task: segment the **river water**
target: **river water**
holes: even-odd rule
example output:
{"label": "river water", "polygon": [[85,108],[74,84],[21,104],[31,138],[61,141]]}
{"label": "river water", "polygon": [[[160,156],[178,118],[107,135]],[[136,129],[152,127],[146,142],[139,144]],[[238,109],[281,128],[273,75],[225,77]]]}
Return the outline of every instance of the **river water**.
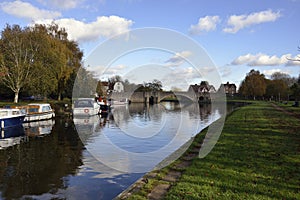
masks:
{"label": "river water", "polygon": [[186,105],[169,102],[164,102],[156,105],[132,104],[113,108],[110,114],[104,117],[95,116],[88,118],[59,118],[27,124],[1,132],[0,141],[0,199],[112,199],[132,184],[147,172],[152,170],[155,166],[207,126],[220,117],[219,109],[212,109],[211,105],[190,104]]}

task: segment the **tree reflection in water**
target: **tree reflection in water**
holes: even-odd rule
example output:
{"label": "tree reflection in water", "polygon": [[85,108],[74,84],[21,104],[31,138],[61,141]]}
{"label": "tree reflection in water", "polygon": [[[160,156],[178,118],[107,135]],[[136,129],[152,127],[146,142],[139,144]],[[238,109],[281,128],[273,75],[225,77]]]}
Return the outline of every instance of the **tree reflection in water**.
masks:
{"label": "tree reflection in water", "polygon": [[[45,125],[39,124],[37,128],[32,124],[24,125],[19,135],[15,135],[10,143],[0,137],[0,148],[3,140],[7,146],[0,149],[0,199],[18,199],[22,198],[37,199],[112,199],[143,175],[147,170],[151,170],[158,163],[206,126],[217,118],[218,114],[217,109],[212,109],[210,105],[203,105],[201,108],[198,104],[182,105],[171,103],[156,105],[133,104],[116,109],[109,115],[101,118],[97,116],[89,118],[79,118],[69,119],[57,118],[51,130]],[[36,133],[36,131],[45,130],[45,134]],[[114,153],[115,148],[120,149],[121,153]],[[135,157],[128,157],[128,154],[133,153]],[[140,161],[141,156],[147,160]],[[13,131],[12,135],[18,133]],[[123,155],[124,151],[127,155]]]}

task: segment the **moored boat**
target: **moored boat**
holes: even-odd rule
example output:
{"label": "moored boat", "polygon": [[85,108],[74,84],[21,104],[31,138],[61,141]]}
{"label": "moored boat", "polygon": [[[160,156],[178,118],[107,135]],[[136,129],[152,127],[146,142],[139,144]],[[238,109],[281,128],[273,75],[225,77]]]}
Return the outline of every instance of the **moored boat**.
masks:
{"label": "moored boat", "polygon": [[101,112],[100,108],[100,104],[97,103],[94,98],[80,98],[76,100],[75,99],[73,106],[73,115],[77,115],[88,116],[96,115],[100,113]]}
{"label": "moored boat", "polygon": [[22,125],[23,122],[25,117],[25,113],[22,113],[20,109],[14,108],[0,108],[0,129],[3,129],[16,126]]}
{"label": "moored boat", "polygon": [[126,98],[124,99],[117,100],[115,99],[111,99],[111,100],[110,103],[111,101],[111,105],[112,107],[121,106],[128,105],[129,104],[129,100]]}
{"label": "moored boat", "polygon": [[26,116],[24,120],[24,122],[37,121],[50,119],[55,117],[55,113],[53,109],[52,109],[50,104],[48,103],[33,103],[28,105],[26,109]]}

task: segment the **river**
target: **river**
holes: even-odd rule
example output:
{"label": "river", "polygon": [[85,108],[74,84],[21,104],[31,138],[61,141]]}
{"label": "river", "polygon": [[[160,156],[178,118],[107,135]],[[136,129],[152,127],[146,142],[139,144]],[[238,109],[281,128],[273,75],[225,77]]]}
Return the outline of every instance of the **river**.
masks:
{"label": "river", "polygon": [[152,170],[156,165],[207,126],[220,117],[219,109],[212,109],[210,104],[200,106],[196,104],[183,105],[178,103],[168,102],[151,105],[137,104],[115,107],[109,115],[104,117],[95,116],[88,118],[59,118],[27,124],[1,132],[0,141],[0,199],[112,199],[132,184],[147,172]]}

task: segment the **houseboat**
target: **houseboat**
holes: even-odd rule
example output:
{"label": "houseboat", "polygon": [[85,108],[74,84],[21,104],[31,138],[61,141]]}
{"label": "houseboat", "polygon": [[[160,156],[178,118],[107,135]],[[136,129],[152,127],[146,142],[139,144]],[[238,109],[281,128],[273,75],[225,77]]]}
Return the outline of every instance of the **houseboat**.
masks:
{"label": "houseboat", "polygon": [[24,120],[24,122],[37,121],[43,120],[50,119],[55,117],[55,113],[53,109],[51,107],[49,103],[33,103],[28,105],[26,109],[26,116]]}
{"label": "houseboat", "polygon": [[25,113],[22,113],[20,109],[12,108],[0,108],[0,129],[3,129],[16,126],[22,125],[23,122],[25,117]]}

